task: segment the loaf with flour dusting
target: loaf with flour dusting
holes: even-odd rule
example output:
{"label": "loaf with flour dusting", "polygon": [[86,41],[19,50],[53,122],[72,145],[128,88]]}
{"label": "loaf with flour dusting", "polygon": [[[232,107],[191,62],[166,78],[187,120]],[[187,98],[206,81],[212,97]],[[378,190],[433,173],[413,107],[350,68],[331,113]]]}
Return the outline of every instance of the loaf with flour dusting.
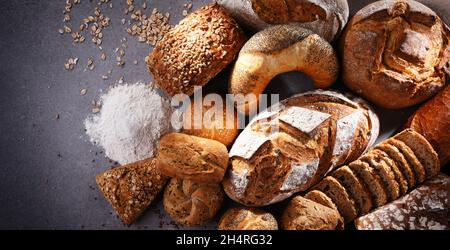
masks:
{"label": "loaf with flour dusting", "polygon": [[295,23],[300,25],[305,28],[309,29],[331,42],[344,28],[349,16],[349,9],[347,0],[305,0],[301,1],[295,0],[282,1],[278,0],[219,0],[218,2],[223,6],[243,25],[257,31],[266,28],[271,25],[280,24]]}
{"label": "loaf with flour dusting", "polygon": [[293,96],[258,114],[237,138],[230,152],[231,164],[223,182],[225,191],[230,198],[242,204],[250,206],[263,206],[284,200],[297,192],[306,190],[322,178],[329,171],[345,163],[356,159],[372,145],[377,137],[379,128],[379,120],[368,105],[361,99],[348,96],[332,91],[317,90]]}

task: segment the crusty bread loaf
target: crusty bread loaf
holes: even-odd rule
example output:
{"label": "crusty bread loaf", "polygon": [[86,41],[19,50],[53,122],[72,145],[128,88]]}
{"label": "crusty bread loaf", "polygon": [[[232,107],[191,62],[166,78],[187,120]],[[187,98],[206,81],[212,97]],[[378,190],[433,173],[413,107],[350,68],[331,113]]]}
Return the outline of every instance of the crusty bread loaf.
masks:
{"label": "crusty bread loaf", "polygon": [[158,149],[158,153],[156,157],[156,165],[161,172],[166,176],[192,180],[192,181],[202,183],[217,183],[221,182],[228,166],[228,152],[226,146],[217,141],[212,140],[180,133],[169,133],[162,137],[159,143]]}
{"label": "crusty bread loaf", "polygon": [[223,183],[227,195],[234,200],[247,206],[263,206],[283,200],[295,193],[309,188],[335,167],[354,160],[373,144],[378,134],[378,120],[372,111],[361,99],[345,96],[337,92],[316,90],[291,97],[281,102],[281,105],[270,108],[256,116],[236,140],[230,152],[232,166],[229,169]]}
{"label": "crusty bread loaf", "polygon": [[243,32],[231,16],[227,13],[225,9],[217,4],[212,4],[203,7],[190,14],[176,26],[170,30],[156,46],[146,60],[148,67],[157,85],[171,96],[181,93],[191,96],[194,91],[194,86],[202,86],[207,83],[230,63],[231,63],[245,42],[246,38]]}
{"label": "crusty bread loaf", "polygon": [[[231,165],[223,183],[227,196],[240,203],[251,206],[263,206],[283,200],[295,193],[309,188],[335,167],[355,159],[371,145],[378,134],[378,120],[374,114],[362,100],[357,98],[352,100],[337,92],[316,90],[294,96],[285,100],[278,106],[270,108],[256,116],[237,138],[230,152]],[[360,154],[353,154],[356,150]]]}
{"label": "crusty bread loaf", "polygon": [[[411,130],[407,129],[380,143],[363,155],[357,160],[332,172],[311,189],[314,190],[319,190],[329,197],[347,224],[358,216],[364,215],[371,209],[384,205],[389,201],[393,201],[414,188],[415,187],[409,185],[401,170],[411,167],[406,160],[399,161],[391,158],[401,156],[405,159],[404,154],[412,154],[420,159],[420,163],[426,168],[426,179],[433,178],[439,170],[439,163],[436,153],[423,136]],[[392,143],[397,140],[403,142],[411,150],[396,150],[394,155]],[[415,177],[414,183],[419,185],[422,181]],[[368,200],[371,196],[371,202],[364,202],[363,198]]]}
{"label": "crusty bread loaf", "polygon": [[174,221],[183,225],[191,226],[204,224],[214,217],[222,205],[224,194],[221,185],[217,183],[203,183],[199,184],[188,180],[183,180],[175,178],[172,178],[164,191],[163,201],[164,209]]}
{"label": "crusty bread loaf", "polygon": [[428,230],[435,229],[450,229],[450,221],[448,212],[450,209],[450,178],[442,174],[429,180],[406,195],[399,199],[375,210],[366,215],[355,220],[355,225],[358,230],[401,230],[405,229],[410,230],[424,229]]}
{"label": "crusty bread loaf", "polygon": [[[240,52],[230,77],[229,90],[231,94],[247,96],[247,100],[244,102],[237,103],[237,111],[247,114],[257,111],[259,95],[262,94],[272,78],[281,73],[293,71],[302,71],[312,78],[316,86],[320,88],[326,88],[332,85],[336,81],[338,74],[338,62],[337,57],[333,48],[327,41],[311,31],[294,24],[273,26],[259,32],[249,39]],[[256,97],[252,99],[249,97]]]}
{"label": "crusty bread loaf", "polygon": [[[208,103],[213,100],[203,98],[200,100],[193,100],[186,110],[183,117],[183,132],[187,134],[218,141],[227,146],[230,146],[238,135],[237,113],[231,104],[227,104],[224,98],[220,99],[222,105],[215,103]],[[227,111],[227,106],[228,108],[228,114]]]}
{"label": "crusty bread loaf", "polygon": [[100,190],[111,205],[116,211],[120,219],[127,225],[132,224],[145,210],[151,203],[163,188],[168,179],[168,178],[162,175],[156,167],[154,158],[144,160],[112,169],[97,175],[96,180]]}
{"label": "crusty bread loaf", "polygon": [[335,210],[300,196],[295,196],[289,203],[284,211],[282,215],[281,222],[281,228],[285,230],[332,230],[337,228],[339,224],[340,218],[339,213]]}
{"label": "crusty bread loaf", "polygon": [[443,88],[450,74],[450,47],[449,43],[450,33],[448,28],[431,9],[413,0],[385,0],[370,4],[359,11],[349,22],[341,38],[342,68],[342,77],[345,84],[354,91],[380,106],[387,108],[403,108],[419,103],[431,97]]}
{"label": "crusty bread loaf", "polygon": [[449,162],[450,162],[450,91],[450,85],[448,85],[438,94],[418,109],[409,119],[405,127],[410,128],[423,135],[431,144],[438,154],[442,166]]}
{"label": "crusty bread loaf", "polygon": [[278,230],[278,224],[276,220],[273,215],[267,212],[260,210],[252,208],[232,208],[227,210],[221,218],[218,225],[218,230]]}
{"label": "crusty bread loaf", "polygon": [[218,0],[219,4],[223,5],[240,23],[254,30],[260,30],[274,24],[285,24],[294,22],[313,31],[326,39],[331,42],[342,31],[348,19],[349,11],[347,0],[305,0],[301,1],[291,0],[286,1],[272,0]]}

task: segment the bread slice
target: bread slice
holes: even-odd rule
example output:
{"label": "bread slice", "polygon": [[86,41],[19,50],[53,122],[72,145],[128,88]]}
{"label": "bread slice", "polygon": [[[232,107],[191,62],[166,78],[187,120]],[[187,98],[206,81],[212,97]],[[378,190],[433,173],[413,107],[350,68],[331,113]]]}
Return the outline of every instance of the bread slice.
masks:
{"label": "bread slice", "polygon": [[337,207],[340,214],[344,219],[344,222],[347,223],[353,220],[357,217],[358,213],[355,203],[344,187],[332,176],[327,176],[314,187],[313,186],[313,190],[319,190],[326,194],[327,196],[331,198],[333,202]]}
{"label": "bread slice", "polygon": [[[388,140],[387,143],[382,143],[378,144],[375,148],[380,150],[387,154],[388,155],[390,159],[394,160],[397,166],[402,172],[406,179],[408,183],[409,188],[411,188],[415,186],[417,182],[417,177],[420,173],[415,173],[418,171],[415,171],[413,165],[409,164],[403,153],[396,147],[391,144],[392,140]],[[423,172],[423,179],[425,176],[425,172]]]}
{"label": "bread slice", "polygon": [[395,179],[399,185],[400,195],[400,196],[405,194],[408,192],[409,186],[408,188],[408,183],[406,179],[393,159],[392,159],[383,151],[376,149],[373,150],[375,151],[379,151],[376,153],[379,153],[382,159],[390,168],[394,174]]}
{"label": "bread slice", "polygon": [[378,207],[386,204],[388,200],[388,196],[387,191],[382,181],[380,176],[376,173],[374,169],[372,169],[368,163],[358,160],[357,160],[349,164],[349,167],[366,186],[369,190],[372,198],[374,207]]}
{"label": "bread slice", "polygon": [[420,162],[417,158],[413,151],[403,142],[394,138],[388,141],[391,144],[399,151],[406,160],[411,168],[415,176],[415,183],[421,183],[425,181],[426,177],[426,173],[425,168]]}
{"label": "bread slice", "polygon": [[366,188],[358,179],[353,172],[348,166],[343,166],[333,172],[331,175],[339,181],[342,185],[349,193],[355,202],[357,206],[360,215],[365,214],[371,210],[373,205],[369,191]]}
{"label": "bread slice", "polygon": [[438,174],[440,170],[440,165],[439,160],[437,154],[434,150],[430,144],[423,136],[416,132],[410,129],[406,129],[393,137],[405,143],[411,149],[422,164],[425,167],[426,175],[429,178],[434,176]]}
{"label": "bread slice", "polygon": [[[321,191],[317,190],[313,190],[309,192],[304,196],[304,197],[315,202],[332,209],[338,211],[338,209],[336,205],[333,202],[330,197],[329,197],[324,193]],[[336,228],[337,229],[343,230],[344,228],[344,220],[341,215],[339,221],[339,222]]]}
{"label": "bread slice", "polygon": [[370,151],[370,152],[361,157],[360,160],[367,162],[375,171],[380,176],[387,191],[388,196],[390,201],[397,199],[400,195],[399,185],[395,179],[395,176],[393,172],[390,168],[384,161],[379,154],[374,152],[375,151]]}

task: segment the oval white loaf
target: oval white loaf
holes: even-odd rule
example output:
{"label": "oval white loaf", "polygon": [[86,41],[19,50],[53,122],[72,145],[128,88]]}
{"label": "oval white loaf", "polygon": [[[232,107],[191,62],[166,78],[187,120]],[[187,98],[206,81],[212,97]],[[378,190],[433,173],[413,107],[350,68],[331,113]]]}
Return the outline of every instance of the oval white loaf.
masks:
{"label": "oval white loaf", "polygon": [[332,91],[316,90],[296,95],[282,101],[277,105],[271,107],[257,115],[237,138],[230,152],[231,164],[223,182],[225,191],[230,198],[242,204],[249,206],[265,206],[286,199],[296,192],[303,191],[315,184],[327,173],[336,167],[356,159],[375,143],[379,130],[379,121],[375,114],[364,100]]}

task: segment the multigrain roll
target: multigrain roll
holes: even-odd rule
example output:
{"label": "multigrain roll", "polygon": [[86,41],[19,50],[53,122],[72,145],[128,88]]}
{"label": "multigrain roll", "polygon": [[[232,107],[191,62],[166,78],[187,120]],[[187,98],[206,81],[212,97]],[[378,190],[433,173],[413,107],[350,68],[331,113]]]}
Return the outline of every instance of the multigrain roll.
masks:
{"label": "multigrain roll", "polygon": [[145,160],[111,169],[96,176],[96,181],[99,189],[117,213],[124,224],[129,225],[133,223],[145,210],[152,202],[167,182],[168,178],[161,174],[156,166],[154,157]]}
{"label": "multigrain roll", "polygon": [[212,140],[180,133],[169,133],[162,137],[159,143],[158,149],[158,153],[156,157],[156,167],[166,176],[190,180],[200,183],[217,183],[221,182],[223,178],[228,165],[228,152],[226,146],[217,141]]}
{"label": "multigrain roll", "polygon": [[232,208],[227,210],[221,218],[218,225],[218,230],[278,230],[278,224],[276,220],[273,215],[267,212],[260,210],[252,208]]}
{"label": "multigrain roll", "polygon": [[238,102],[236,106],[238,111],[242,113],[249,114],[256,111],[258,104],[259,95],[262,94],[272,78],[279,74],[292,71],[301,71],[307,74],[318,88],[326,88],[331,86],[337,79],[339,68],[337,56],[332,46],[325,40],[311,31],[294,24],[280,25],[270,27],[255,34],[243,47],[234,66],[230,77],[229,90],[231,94],[244,96],[248,98],[242,102]]}
{"label": "multigrain roll", "polygon": [[202,86],[207,83],[230,63],[232,62],[246,40],[245,34],[225,9],[217,4],[212,4],[203,7],[190,14],[166,34],[162,40],[158,43],[146,60],[148,67],[157,85],[171,96],[182,93],[191,96],[194,91],[194,86]]}
{"label": "multigrain roll", "polygon": [[338,166],[356,159],[370,147],[378,136],[379,124],[378,119],[369,106],[361,99],[331,91],[318,90],[296,95],[284,100],[280,104],[270,108],[258,114],[237,138],[230,151],[230,158],[231,164],[223,182],[225,191],[230,198],[247,206],[264,206],[284,200],[297,192],[304,191],[316,183],[332,170]]}
{"label": "multigrain roll", "polygon": [[301,1],[293,0],[284,1],[274,0],[218,0],[219,4],[223,5],[241,24],[257,31],[266,28],[271,25],[280,24],[295,23],[303,27],[311,30],[325,39],[329,41],[334,40],[344,28],[349,16],[349,9],[347,0],[305,0]]}
{"label": "multigrain roll", "polygon": [[204,224],[214,217],[222,205],[224,194],[221,185],[216,183],[204,183],[200,184],[187,180],[172,178],[169,183],[164,192],[163,201],[163,205],[165,210],[174,221],[183,225],[190,226],[200,225]]}
{"label": "multigrain roll", "polygon": [[226,103],[225,98],[220,98],[218,103],[212,103],[214,100],[208,97],[197,100],[193,99],[183,115],[183,132],[187,134],[218,141],[227,146],[231,145],[239,133],[237,115],[233,105]]}
{"label": "multigrain roll", "polygon": [[442,166],[443,166],[450,161],[450,85],[447,85],[442,91],[418,109],[409,119],[405,127],[410,128],[424,136],[431,144],[438,154]]}
{"label": "multigrain roll", "polygon": [[347,26],[341,38],[342,70],[342,77],[345,84],[351,89],[379,106],[387,108],[403,108],[419,103],[431,97],[443,88],[450,74],[450,48],[449,43],[450,33],[448,28],[436,14],[429,8],[415,1],[409,0],[386,0],[370,4],[359,11],[351,20]]}

